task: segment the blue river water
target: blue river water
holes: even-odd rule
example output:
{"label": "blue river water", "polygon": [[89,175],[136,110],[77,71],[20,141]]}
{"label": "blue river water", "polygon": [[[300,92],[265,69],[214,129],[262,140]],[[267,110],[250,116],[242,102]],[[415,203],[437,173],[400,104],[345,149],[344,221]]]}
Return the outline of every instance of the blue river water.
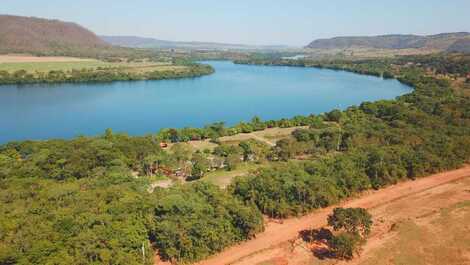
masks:
{"label": "blue river water", "polygon": [[28,85],[0,86],[0,143],[17,140],[34,139],[69,138],[81,135],[101,135],[107,127],[116,132],[125,132],[131,135],[142,135],[156,132],[162,128],[200,127],[213,122],[223,121],[230,125],[243,121],[248,121],[256,115],[264,120],[286,118],[298,115],[318,114],[337,108],[341,109],[367,101],[373,101],[381,99],[392,99],[400,95],[410,92],[411,88],[397,81],[339,71],[310,68],[271,66],[238,65],[228,61],[212,61],[207,63],[213,66],[217,72],[209,76],[176,80],[124,82],[81,84]]}

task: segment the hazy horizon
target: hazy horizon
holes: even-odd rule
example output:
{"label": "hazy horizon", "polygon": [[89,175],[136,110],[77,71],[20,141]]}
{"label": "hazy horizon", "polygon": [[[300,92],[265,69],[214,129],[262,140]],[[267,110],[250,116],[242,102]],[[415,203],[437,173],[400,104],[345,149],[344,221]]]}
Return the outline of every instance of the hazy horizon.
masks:
{"label": "hazy horizon", "polygon": [[189,41],[260,45],[277,45],[304,46],[316,39],[343,36],[365,36],[395,34],[431,35],[446,32],[470,32],[470,17],[467,13],[470,8],[470,1],[460,0],[450,2],[416,0],[403,3],[392,1],[362,1],[354,0],[346,2],[338,0],[332,0],[327,3],[315,1],[300,0],[295,2],[262,0],[255,3],[244,0],[233,2],[223,2],[211,0],[172,3],[160,1],[137,0],[132,2],[103,0],[99,1],[84,0],[76,3],[53,0],[39,2],[30,0],[3,0],[1,14],[32,16],[78,23],[99,35],[114,36],[135,36],[174,41]]}

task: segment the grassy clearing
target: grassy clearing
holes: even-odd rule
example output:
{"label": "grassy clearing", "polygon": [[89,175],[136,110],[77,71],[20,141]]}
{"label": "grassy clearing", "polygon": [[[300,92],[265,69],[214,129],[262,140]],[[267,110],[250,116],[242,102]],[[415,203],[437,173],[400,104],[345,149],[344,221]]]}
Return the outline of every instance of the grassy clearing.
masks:
{"label": "grassy clearing", "polygon": [[62,71],[66,71],[86,69],[97,69],[98,67],[107,68],[121,68],[130,72],[134,72],[139,73],[155,71],[183,71],[188,67],[163,64],[133,63],[108,63],[100,61],[85,61],[81,62],[44,62],[22,63],[0,63],[0,71],[14,72],[20,70],[25,70],[32,73],[37,72]]}
{"label": "grassy clearing", "polygon": [[154,175],[156,176],[152,176],[148,177],[148,180],[151,182],[162,181],[169,180],[170,178],[166,176],[160,175]]}
{"label": "grassy clearing", "polygon": [[250,172],[263,167],[267,167],[269,164],[258,164],[250,162],[246,162],[239,165],[235,170],[229,171],[220,170],[208,173],[201,181],[206,181],[216,185],[222,188],[227,187],[232,181],[235,177],[242,176],[246,176]]}
{"label": "grassy clearing", "polygon": [[69,71],[75,69],[79,70],[84,68],[89,69],[95,69],[99,67],[110,67],[116,64],[111,63],[107,63],[95,60],[91,61],[87,61],[67,62],[31,62],[9,63],[0,63],[0,71],[4,71],[13,72],[20,70],[24,70],[28,72],[45,72],[62,70],[63,71]]}
{"label": "grassy clearing", "polygon": [[136,63],[110,63],[92,59],[85,59],[62,57],[44,57],[12,56],[0,56],[0,71],[14,72],[20,70],[24,70],[31,73],[38,72],[61,71],[66,71],[86,69],[109,68],[120,68],[133,73],[141,73],[157,71],[174,71],[178,72],[179,71],[183,72],[188,67],[174,65],[167,63],[144,62]]}
{"label": "grassy clearing", "polygon": [[42,57],[37,56],[25,55],[15,54],[11,54],[9,55],[0,55],[0,63],[23,63],[44,62],[78,62],[91,61],[95,61],[97,60],[86,58],[67,57],[55,56],[54,57],[48,56],[40,56]]}
{"label": "grassy clearing", "polygon": [[270,128],[260,131],[249,133],[243,133],[231,136],[228,136],[219,138],[219,142],[226,144],[238,144],[242,141],[253,139],[268,143],[268,144],[273,145],[279,140],[291,137],[292,132],[300,128],[307,128],[305,127],[293,127],[289,128]]}
{"label": "grassy clearing", "polygon": [[[219,146],[218,145],[214,143],[210,142],[210,140],[203,140],[199,141],[192,141],[180,143],[181,144],[189,145],[190,146],[192,151],[201,151],[208,150],[213,151],[215,147]],[[166,150],[169,152],[174,143],[168,143],[168,147]]]}

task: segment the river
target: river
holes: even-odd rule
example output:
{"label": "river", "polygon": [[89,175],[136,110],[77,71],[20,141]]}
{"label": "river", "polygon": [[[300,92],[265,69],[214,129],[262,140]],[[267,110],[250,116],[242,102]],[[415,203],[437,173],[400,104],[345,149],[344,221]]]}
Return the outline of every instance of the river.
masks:
{"label": "river", "polygon": [[301,115],[316,114],[338,108],[342,109],[366,101],[373,101],[381,99],[392,99],[400,95],[410,92],[411,88],[395,80],[385,80],[381,78],[325,69],[273,66],[238,65],[228,61],[205,61],[217,70],[214,74],[204,77],[174,80],[101,83],[24,85],[0,86],[0,143],[17,140],[34,139],[69,138],[81,135],[95,135],[103,133],[106,128],[111,128],[116,132],[125,132],[131,135],[142,135],[156,132],[162,128],[200,127],[213,122],[223,121],[230,125],[243,121],[248,121],[256,115],[265,120],[285,118]]}

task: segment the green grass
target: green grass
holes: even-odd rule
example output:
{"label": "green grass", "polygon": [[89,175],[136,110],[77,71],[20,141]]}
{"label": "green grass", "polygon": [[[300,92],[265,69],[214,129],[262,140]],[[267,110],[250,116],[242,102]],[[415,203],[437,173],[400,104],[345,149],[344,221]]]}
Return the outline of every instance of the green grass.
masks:
{"label": "green grass", "polygon": [[212,172],[208,173],[207,175],[202,178],[202,181],[206,181],[216,185],[222,188],[224,188],[230,184],[235,177],[248,175],[250,171],[252,171],[262,167],[265,167],[270,164],[258,164],[250,162],[246,162],[239,165],[235,170],[229,171],[223,170],[219,170]]}
{"label": "green grass", "polygon": [[148,177],[148,180],[151,182],[162,181],[169,180],[170,178],[166,176],[160,175],[155,175],[157,176],[152,176]]}

